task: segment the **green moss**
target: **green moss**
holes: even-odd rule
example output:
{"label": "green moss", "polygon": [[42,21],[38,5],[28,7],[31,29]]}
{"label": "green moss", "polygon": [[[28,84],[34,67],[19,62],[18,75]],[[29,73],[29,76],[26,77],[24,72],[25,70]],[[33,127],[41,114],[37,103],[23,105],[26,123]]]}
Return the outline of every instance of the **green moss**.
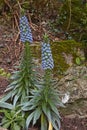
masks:
{"label": "green moss", "polygon": [[0,76],[7,78],[10,78],[11,74],[7,72],[2,68],[0,68]]}
{"label": "green moss", "polygon": [[83,48],[82,44],[77,42],[73,40],[68,40],[64,41],[52,42],[51,44],[53,56],[55,66],[54,69],[54,73],[55,71],[57,75],[59,75],[63,74],[63,72],[67,70],[70,65],[71,67],[71,64],[67,64],[66,60],[63,54],[68,55],[70,54],[73,58],[72,62],[75,63],[75,60],[78,55],[77,50],[78,52],[78,48],[81,49]]}

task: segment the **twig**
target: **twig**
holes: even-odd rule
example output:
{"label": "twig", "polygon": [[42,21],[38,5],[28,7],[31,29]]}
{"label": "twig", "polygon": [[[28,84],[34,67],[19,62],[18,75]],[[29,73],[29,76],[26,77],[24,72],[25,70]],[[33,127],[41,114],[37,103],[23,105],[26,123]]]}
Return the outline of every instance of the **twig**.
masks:
{"label": "twig", "polygon": [[16,37],[13,41],[17,42],[18,39],[20,34],[20,30],[17,35],[16,36]]}
{"label": "twig", "polygon": [[32,24],[31,18],[29,13],[28,12],[28,16],[30,24]]}
{"label": "twig", "polygon": [[14,15],[15,23],[18,29],[18,31],[20,31],[18,23],[16,16],[17,15]]}
{"label": "twig", "polygon": [[21,11],[22,8],[20,4],[18,0],[18,4]]}
{"label": "twig", "polygon": [[10,11],[12,9],[8,1],[6,0],[4,0],[5,4],[10,8]]}
{"label": "twig", "polygon": [[71,0],[68,0],[69,6],[69,18],[68,25],[66,30],[68,31],[70,27],[71,21]]}
{"label": "twig", "polygon": [[82,115],[84,116],[79,116],[80,119],[87,118],[87,115]]}

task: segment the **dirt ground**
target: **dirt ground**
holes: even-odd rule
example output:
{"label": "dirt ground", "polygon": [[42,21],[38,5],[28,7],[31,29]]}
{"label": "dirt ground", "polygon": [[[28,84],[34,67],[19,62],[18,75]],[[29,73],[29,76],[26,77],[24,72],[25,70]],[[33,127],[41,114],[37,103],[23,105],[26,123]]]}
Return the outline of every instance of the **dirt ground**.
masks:
{"label": "dirt ground", "polygon": [[[20,56],[21,51],[22,53],[22,48],[23,48],[21,44],[19,43],[17,43],[17,40],[15,43],[15,37],[17,37],[17,33],[13,33],[13,30],[10,29],[6,27],[3,27],[1,24],[0,26],[0,68],[5,68],[3,69],[7,72],[12,72],[14,69],[14,65],[17,64]],[[61,130],[87,130],[87,117],[80,118],[80,117],[75,116],[73,117],[69,115],[62,115],[62,112],[61,114],[62,116],[61,121]],[[4,89],[5,90],[7,86],[10,82],[8,79],[2,76],[0,76],[0,96],[1,98],[4,93]]]}

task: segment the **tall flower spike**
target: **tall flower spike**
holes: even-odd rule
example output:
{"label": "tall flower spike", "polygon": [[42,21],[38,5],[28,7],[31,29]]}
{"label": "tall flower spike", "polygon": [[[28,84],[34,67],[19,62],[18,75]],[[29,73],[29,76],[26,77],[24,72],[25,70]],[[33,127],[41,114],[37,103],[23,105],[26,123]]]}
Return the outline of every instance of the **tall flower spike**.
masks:
{"label": "tall flower spike", "polygon": [[42,67],[44,70],[49,69],[53,69],[54,65],[54,64],[51,51],[50,44],[48,43],[42,43]]}
{"label": "tall flower spike", "polygon": [[29,25],[27,17],[25,15],[21,17],[20,20],[20,38],[21,42],[26,43],[24,42],[28,42],[32,43],[33,41],[31,30]]}

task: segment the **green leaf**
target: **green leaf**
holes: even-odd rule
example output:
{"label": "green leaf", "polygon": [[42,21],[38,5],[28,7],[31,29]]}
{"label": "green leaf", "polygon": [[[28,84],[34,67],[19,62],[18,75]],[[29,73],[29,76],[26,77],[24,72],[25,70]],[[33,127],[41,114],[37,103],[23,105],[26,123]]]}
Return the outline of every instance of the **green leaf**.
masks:
{"label": "green leaf", "polygon": [[22,78],[21,78],[19,79],[18,79],[14,81],[9,85],[12,86],[13,86],[20,83],[22,80]]}
{"label": "green leaf", "polygon": [[16,112],[17,111],[13,110],[10,112],[11,114],[12,119],[14,117],[15,117]]}
{"label": "green leaf", "polygon": [[76,60],[76,64],[79,65],[81,64],[81,61],[79,57],[77,57]]}
{"label": "green leaf", "polygon": [[5,91],[6,92],[12,89],[14,89],[15,85],[10,85],[12,84],[8,85]]}
{"label": "green leaf", "polygon": [[2,126],[8,122],[9,120],[4,117],[3,117],[2,121],[0,125]]}
{"label": "green leaf", "polygon": [[14,123],[14,128],[12,129],[17,130],[21,130],[20,126],[16,123]]}
{"label": "green leaf", "polygon": [[12,93],[13,92],[9,92],[7,95],[3,96],[3,99],[2,97],[1,102],[5,102],[6,101],[11,97]]}
{"label": "green leaf", "polygon": [[60,130],[58,126],[56,121],[54,120],[53,119],[52,124],[55,129],[56,130]]}
{"label": "green leaf", "polygon": [[12,90],[12,94],[11,98],[12,98],[17,94],[18,90],[19,89],[14,89],[16,90]]}
{"label": "green leaf", "polygon": [[52,111],[51,115],[52,113],[52,124],[55,129],[56,130],[60,130],[60,120],[58,116],[54,113]]}
{"label": "green leaf", "polygon": [[46,103],[43,102],[42,109],[45,114],[46,114]]}
{"label": "green leaf", "polygon": [[22,110],[25,111],[29,111],[30,109],[30,107],[22,107]]}
{"label": "green leaf", "polygon": [[18,91],[18,95],[22,94],[22,92],[23,86],[20,86]]}
{"label": "green leaf", "polygon": [[15,71],[14,70],[13,75],[18,74],[16,75],[20,74],[20,71]]}
{"label": "green leaf", "polygon": [[14,106],[16,106],[16,104],[19,98],[20,97],[16,95],[14,98],[13,103]]}
{"label": "green leaf", "polygon": [[34,112],[35,114],[34,115],[33,124],[34,126],[36,122],[39,118],[41,114],[42,113],[41,108],[38,107]]}
{"label": "green leaf", "polygon": [[8,119],[11,119],[11,115],[8,110],[4,110],[5,117]]}
{"label": "green leaf", "polygon": [[29,79],[25,78],[25,86],[28,87],[29,87]]}
{"label": "green leaf", "polygon": [[33,118],[35,113],[33,111],[27,118],[26,123],[26,127],[28,130],[28,126],[29,126],[31,121],[32,121]]}
{"label": "green leaf", "polygon": [[4,124],[3,127],[4,128],[9,128],[10,124],[10,122],[8,122]]}
{"label": "green leaf", "polygon": [[31,99],[30,101],[24,102],[22,105],[25,107],[31,106],[32,104]]}
{"label": "green leaf", "polygon": [[58,110],[54,103],[50,100],[48,100],[48,102],[51,108],[54,112],[55,113],[60,117]]}
{"label": "green leaf", "polygon": [[23,88],[21,98],[21,104],[25,102],[26,98],[25,100],[26,94],[26,92]]}
{"label": "green leaf", "polygon": [[47,115],[46,115],[49,121],[53,120],[52,119],[51,112],[49,108],[47,108]]}
{"label": "green leaf", "polygon": [[24,129],[26,124],[25,121],[27,120],[23,117],[20,118],[23,120],[21,120],[19,124],[20,124],[20,126]]}
{"label": "green leaf", "polygon": [[16,88],[20,87],[22,83],[17,83],[19,84],[10,84],[5,91],[6,92],[11,90],[15,90]]}
{"label": "green leaf", "polygon": [[0,101],[0,107],[3,108],[12,109],[13,107],[13,105],[5,102]]}

